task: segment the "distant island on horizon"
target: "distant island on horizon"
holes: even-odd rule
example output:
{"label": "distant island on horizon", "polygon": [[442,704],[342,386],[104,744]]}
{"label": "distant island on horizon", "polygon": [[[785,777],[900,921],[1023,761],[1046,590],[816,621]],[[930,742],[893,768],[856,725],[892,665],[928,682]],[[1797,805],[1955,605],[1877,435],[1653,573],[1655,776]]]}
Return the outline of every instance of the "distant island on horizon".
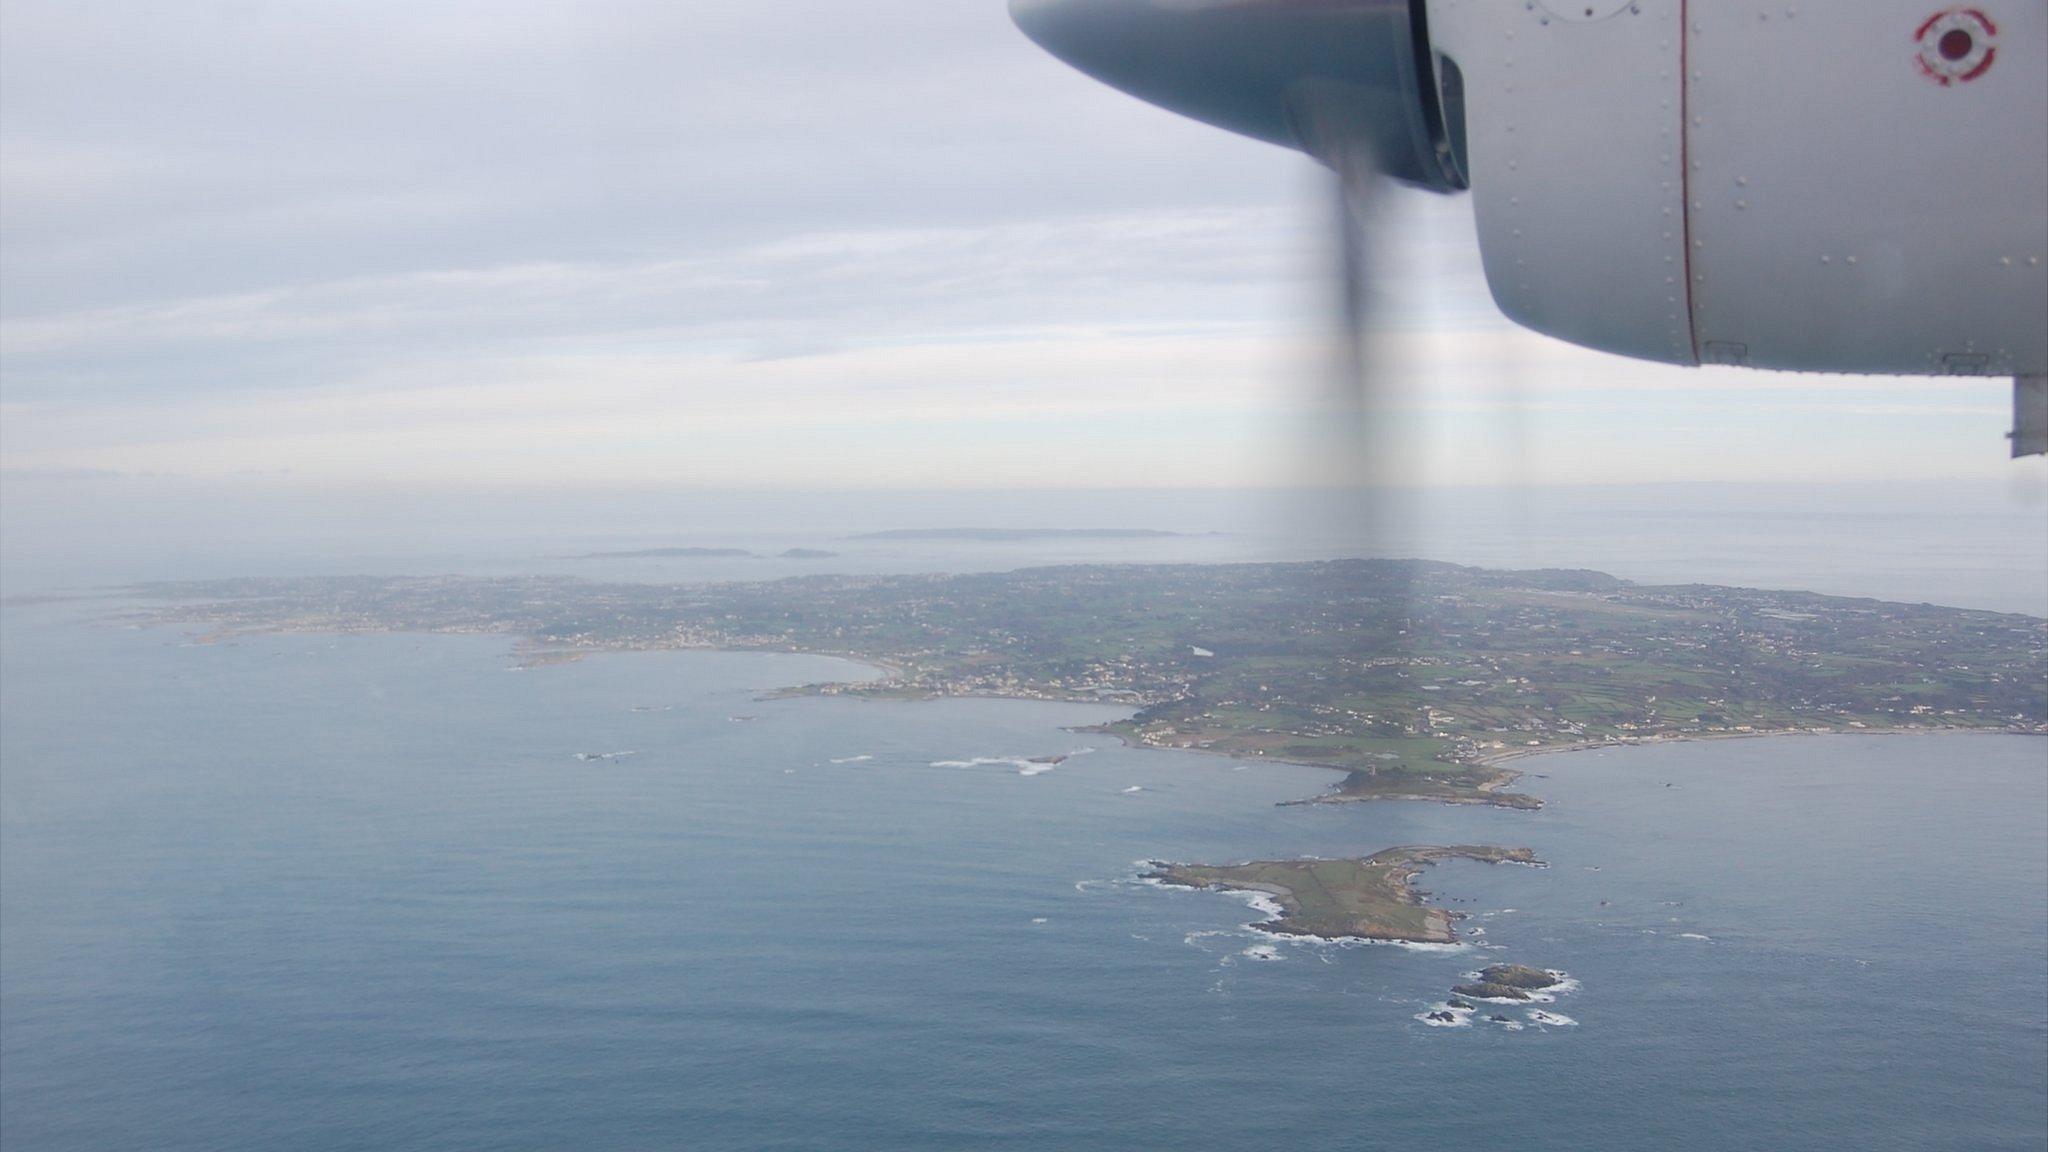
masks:
{"label": "distant island on horizon", "polygon": [[1187,534],[1174,531],[1126,528],[1006,528],[949,527],[951,528],[899,529],[857,534],[846,538],[853,540],[967,540],[991,542],[1005,542],[1068,538],[1083,539],[1139,539],[1180,537]]}
{"label": "distant island on horizon", "polygon": [[[575,560],[643,559],[656,558],[757,558],[761,555],[741,548],[684,546],[618,551],[604,551],[587,553],[566,557]],[[776,558],[789,559],[819,559],[836,557],[838,553],[817,549],[794,547],[775,554]]]}
{"label": "distant island on horizon", "polygon": [[661,547],[633,550],[592,552],[567,557],[578,560],[667,558],[749,557],[755,554],[745,549],[732,548],[685,546],[681,547]]}

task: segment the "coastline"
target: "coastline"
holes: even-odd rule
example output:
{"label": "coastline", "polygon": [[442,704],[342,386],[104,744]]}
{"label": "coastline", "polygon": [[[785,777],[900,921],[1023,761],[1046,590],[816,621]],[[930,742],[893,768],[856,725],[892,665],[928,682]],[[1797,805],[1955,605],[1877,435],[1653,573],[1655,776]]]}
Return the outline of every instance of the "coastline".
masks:
{"label": "coastline", "polygon": [[[1162,701],[1113,699],[1073,692],[947,691],[903,683],[915,670],[905,662],[858,651],[763,644],[718,644],[683,640],[551,645],[510,628],[391,628],[338,626],[312,627],[283,623],[258,626],[219,625],[187,636],[195,644],[214,644],[262,634],[374,635],[409,632],[416,635],[492,635],[512,637],[512,668],[522,671],[578,662],[593,655],[611,652],[701,651],[816,656],[842,660],[874,673],[867,679],[830,679],[769,689],[754,697],[761,701],[810,696],[846,696],[900,700],[979,699],[1078,704],[1127,710],[1126,720]],[[2042,729],[2014,724],[1914,724],[1846,726],[1824,725],[1742,731],[1661,732],[1486,750],[1466,758],[1440,761],[1448,772],[1491,769],[1485,780],[1461,781],[1443,791],[1403,790],[1345,792],[1344,786],[1359,777],[1373,778],[1370,770],[1339,764],[1242,753],[1205,747],[1158,745],[1136,740],[1110,722],[1074,726],[1070,731],[1115,738],[1121,747],[1196,753],[1252,764],[1266,762],[1326,770],[1341,774],[1331,788],[1317,795],[1279,802],[1283,805],[1413,801],[1528,809],[1542,807],[1541,798],[1528,793],[1504,791],[1526,774],[1507,765],[1517,760],[1560,753],[1662,744],[1807,735],[1901,735],[1952,732],[2044,736]],[[110,617],[104,623],[132,626],[137,622]],[[1410,773],[1421,781],[1434,782],[1428,773]],[[177,625],[159,620],[142,626]],[[1388,783],[1399,788],[1399,779],[1387,777]]]}

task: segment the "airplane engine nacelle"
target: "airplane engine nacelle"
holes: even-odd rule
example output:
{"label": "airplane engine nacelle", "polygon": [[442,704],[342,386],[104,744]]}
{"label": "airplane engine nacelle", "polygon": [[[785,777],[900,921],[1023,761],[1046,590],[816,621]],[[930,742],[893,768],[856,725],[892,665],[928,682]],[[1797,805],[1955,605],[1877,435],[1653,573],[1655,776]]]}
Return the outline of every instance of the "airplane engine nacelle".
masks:
{"label": "airplane engine nacelle", "polygon": [[1427,0],[1428,27],[1441,72],[1462,86],[1468,172],[1488,283],[1505,314],[1531,328],[1594,348],[1660,361],[1871,373],[2041,374],[2048,356],[2048,154],[2041,148],[2042,109],[2048,106],[2048,7],[2035,0],[1980,0],[1976,7],[1943,8],[1929,0],[1746,3],[1694,0]]}
{"label": "airplane engine nacelle", "polygon": [[1362,155],[1395,180],[1441,192],[1471,189],[1486,277],[1502,310],[1524,326],[1585,346],[1651,360],[1842,372],[2041,375],[2048,357],[2048,158],[2041,118],[2048,101],[2048,7],[2039,0],[1979,0],[1950,8],[1932,0],[1010,0],[1017,24],[1057,56],[1114,86],[1185,115],[1317,155],[1341,170]]}

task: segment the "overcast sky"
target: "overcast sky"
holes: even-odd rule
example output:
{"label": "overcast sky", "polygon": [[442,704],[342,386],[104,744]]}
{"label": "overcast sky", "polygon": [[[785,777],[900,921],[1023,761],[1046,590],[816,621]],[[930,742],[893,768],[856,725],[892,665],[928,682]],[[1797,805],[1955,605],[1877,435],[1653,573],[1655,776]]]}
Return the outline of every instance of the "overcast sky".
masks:
{"label": "overcast sky", "polygon": [[[1327,196],[1308,161],[1156,111],[1069,71],[1015,33],[999,0],[604,0],[570,3],[8,1],[0,9],[0,461],[10,473],[226,478],[321,488],[1238,486],[1302,480],[1305,410],[1325,358]],[[1399,299],[1384,319],[1412,478],[1431,483],[2004,476],[2005,381],[1817,377],[1663,368],[1586,352],[1513,329],[1486,298],[1466,202],[1416,194],[1391,204]]]}

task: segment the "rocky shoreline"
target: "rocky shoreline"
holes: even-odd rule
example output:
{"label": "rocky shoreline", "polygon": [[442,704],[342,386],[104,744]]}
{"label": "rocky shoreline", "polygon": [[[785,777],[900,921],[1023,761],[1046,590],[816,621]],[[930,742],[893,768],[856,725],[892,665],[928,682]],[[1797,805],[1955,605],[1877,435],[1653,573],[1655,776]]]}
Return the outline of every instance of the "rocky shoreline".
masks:
{"label": "rocky shoreline", "polygon": [[1508,863],[1543,866],[1531,849],[1478,845],[1392,847],[1367,857],[1353,859],[1262,861],[1220,866],[1153,862],[1139,878],[1162,885],[1210,890],[1256,893],[1271,900],[1276,914],[1252,927],[1269,933],[1329,940],[1359,940],[1429,944],[1456,943],[1456,914],[1425,904],[1428,893],[1412,886],[1412,879],[1425,867],[1444,859],[1469,859],[1491,864]]}

